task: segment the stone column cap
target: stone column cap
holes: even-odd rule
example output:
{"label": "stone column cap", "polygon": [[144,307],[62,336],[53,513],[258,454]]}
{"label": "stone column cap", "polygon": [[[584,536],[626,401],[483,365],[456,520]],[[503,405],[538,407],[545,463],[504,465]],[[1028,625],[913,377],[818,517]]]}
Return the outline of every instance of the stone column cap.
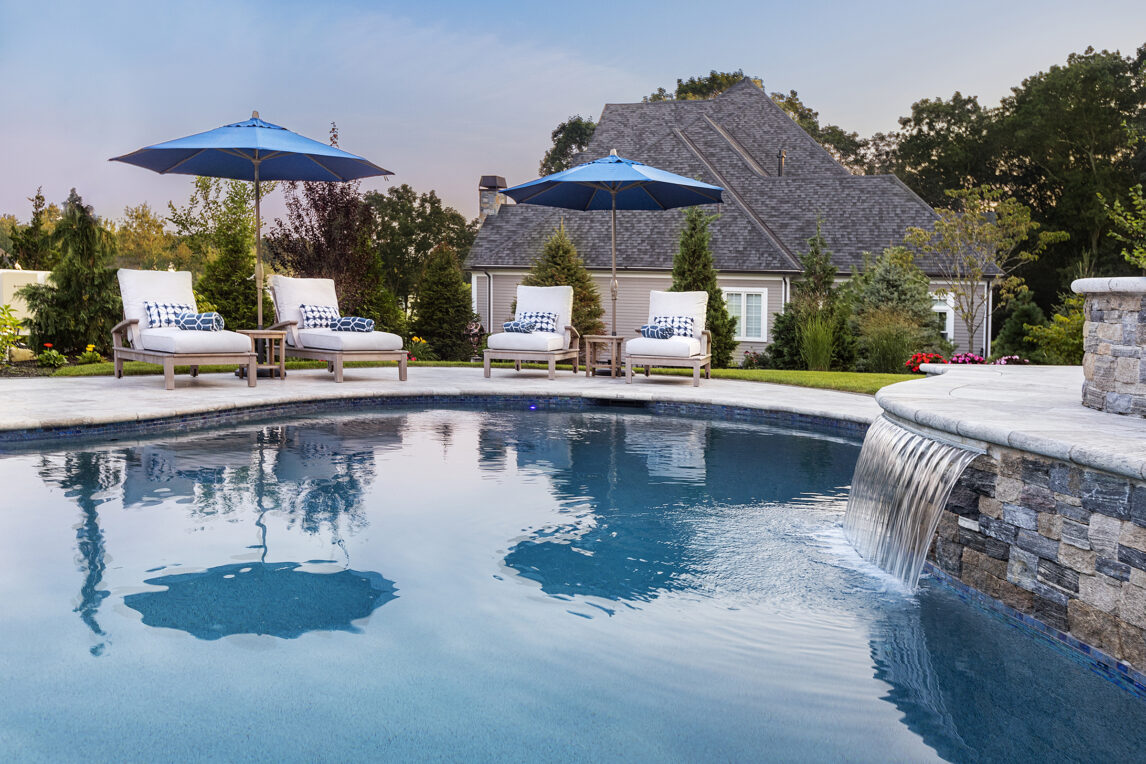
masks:
{"label": "stone column cap", "polygon": [[1090,294],[1113,293],[1146,294],[1146,277],[1110,277],[1108,278],[1093,278],[1079,279],[1072,282],[1071,287],[1072,291],[1079,294]]}

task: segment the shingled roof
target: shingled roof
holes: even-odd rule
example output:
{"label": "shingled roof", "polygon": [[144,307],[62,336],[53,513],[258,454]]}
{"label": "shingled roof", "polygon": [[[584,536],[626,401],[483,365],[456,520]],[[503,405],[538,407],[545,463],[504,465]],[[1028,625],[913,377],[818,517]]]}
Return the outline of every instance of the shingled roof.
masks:
{"label": "shingled roof", "polygon": [[[843,274],[862,266],[864,253],[878,253],[889,245],[901,244],[907,226],[931,227],[936,217],[934,210],[892,175],[853,176],[790,118],[762,89],[746,79],[711,100],[606,105],[592,140],[576,162],[607,155],[614,147],[619,155],[724,187],[726,203],[705,208],[721,216],[711,226],[715,266],[720,271],[779,273],[799,273],[798,253],[806,250],[819,218],[834,261]],[[608,214],[508,204],[486,218],[467,259],[470,268],[525,268],[538,256],[544,243],[561,220],[590,270],[610,268],[610,227]],[[617,212],[617,253],[619,269],[670,270],[684,214],[681,210],[661,212]],[[922,258],[917,264],[931,275],[939,275],[935,262]],[[777,153],[787,152],[783,176],[777,174]]]}

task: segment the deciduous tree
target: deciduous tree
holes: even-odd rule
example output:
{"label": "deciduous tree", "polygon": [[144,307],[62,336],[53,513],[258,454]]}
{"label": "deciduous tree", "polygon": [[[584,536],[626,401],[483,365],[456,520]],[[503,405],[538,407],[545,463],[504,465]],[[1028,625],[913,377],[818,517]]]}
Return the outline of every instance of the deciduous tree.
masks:
{"label": "deciduous tree", "polygon": [[539,167],[539,175],[544,176],[567,169],[572,166],[572,158],[583,151],[589,143],[596,129],[596,123],[579,115],[573,115],[556,127],[551,133],[552,145],[543,158]]}

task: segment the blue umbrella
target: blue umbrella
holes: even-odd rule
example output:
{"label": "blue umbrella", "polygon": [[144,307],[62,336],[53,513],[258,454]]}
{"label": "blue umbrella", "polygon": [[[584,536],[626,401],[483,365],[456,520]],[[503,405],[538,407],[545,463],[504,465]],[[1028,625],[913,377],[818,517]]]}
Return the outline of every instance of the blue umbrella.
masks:
{"label": "blue umbrella", "polygon": [[145,147],[110,160],[132,164],[163,174],[169,173],[234,179],[253,182],[255,186],[256,238],[256,280],[258,284],[258,325],[262,328],[262,286],[260,180],[313,181],[339,182],[393,173],[361,157],[305,137],[260,119],[254,111],[251,119],[217,128],[213,130]]}
{"label": "blue umbrella", "polygon": [[518,203],[582,210],[611,210],[612,216],[612,334],[616,336],[616,303],[618,288],[616,273],[616,210],[659,210],[722,202],[722,188],[652,167],[636,161],[619,157],[614,148],[611,155],[502,191]]}

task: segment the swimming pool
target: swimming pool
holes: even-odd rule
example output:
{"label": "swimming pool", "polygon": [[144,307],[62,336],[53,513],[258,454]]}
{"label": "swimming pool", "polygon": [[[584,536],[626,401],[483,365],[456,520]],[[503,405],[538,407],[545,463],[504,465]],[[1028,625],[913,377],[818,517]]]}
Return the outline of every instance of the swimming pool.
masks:
{"label": "swimming pool", "polygon": [[627,413],[445,410],[366,412],[136,441],[0,457],[0,684],[0,757],[11,760],[334,760],[385,759],[544,760],[1132,760],[1146,746],[1146,702],[1088,670],[1076,658],[928,581],[913,595],[861,562],[843,541],[840,525],[860,441],[829,432]]}

